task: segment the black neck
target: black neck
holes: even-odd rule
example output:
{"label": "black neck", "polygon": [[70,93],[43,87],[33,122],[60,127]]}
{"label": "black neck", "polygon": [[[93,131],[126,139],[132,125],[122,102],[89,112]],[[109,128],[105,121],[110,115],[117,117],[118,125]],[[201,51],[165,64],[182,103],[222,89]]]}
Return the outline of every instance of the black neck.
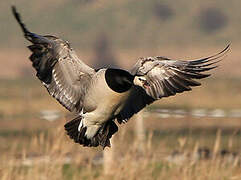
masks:
{"label": "black neck", "polygon": [[133,84],[134,76],[132,75],[128,72],[120,69],[116,69],[108,68],[105,73],[105,78],[108,85],[113,91],[120,93],[127,91],[131,88]]}

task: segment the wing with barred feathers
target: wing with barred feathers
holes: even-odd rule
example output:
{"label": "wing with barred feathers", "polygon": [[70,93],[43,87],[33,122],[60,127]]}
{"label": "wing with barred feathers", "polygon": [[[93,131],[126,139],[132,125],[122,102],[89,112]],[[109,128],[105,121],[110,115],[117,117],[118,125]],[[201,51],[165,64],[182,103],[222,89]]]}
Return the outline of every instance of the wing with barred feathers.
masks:
{"label": "wing with barred feathers", "polygon": [[139,77],[142,81],[143,85],[142,87],[146,92],[147,94],[155,99],[159,99],[163,97],[167,97],[186,91],[190,91],[192,86],[199,86],[202,84],[195,80],[207,77],[211,75],[202,73],[208,71],[217,67],[216,65],[226,54],[229,50],[230,44],[225,49],[215,55],[200,59],[194,60],[172,60],[167,58],[159,57],[142,58],[137,62],[132,71],[132,74]]}
{"label": "wing with barred feathers", "polygon": [[131,96],[127,99],[126,104],[118,115],[117,118],[119,122],[125,121],[138,112],[147,105],[163,97],[167,97],[175,95],[177,93],[181,93],[185,91],[190,91],[192,86],[199,86],[202,84],[196,80],[210,76],[211,75],[202,73],[208,71],[217,67],[216,64],[221,60],[222,60],[230,48],[229,44],[225,49],[218,53],[212,56],[195,60],[174,60],[164,57],[154,57],[142,58],[136,63],[131,72],[135,77],[134,83],[135,85],[132,89]]}
{"label": "wing with barred feathers", "polygon": [[41,81],[47,89],[50,95],[56,99],[66,108],[70,111],[74,111],[79,112],[82,110],[82,102],[92,77],[95,72],[95,70],[91,68],[81,61],[77,56],[74,50],[70,47],[69,43],[61,39],[54,36],[49,35],[45,36],[38,35],[29,31],[25,26],[21,20],[20,16],[15,7],[12,7],[12,11],[23,32],[26,39],[30,41],[33,45],[28,46],[32,53],[30,57],[32,64],[35,69],[37,73],[36,75]]}

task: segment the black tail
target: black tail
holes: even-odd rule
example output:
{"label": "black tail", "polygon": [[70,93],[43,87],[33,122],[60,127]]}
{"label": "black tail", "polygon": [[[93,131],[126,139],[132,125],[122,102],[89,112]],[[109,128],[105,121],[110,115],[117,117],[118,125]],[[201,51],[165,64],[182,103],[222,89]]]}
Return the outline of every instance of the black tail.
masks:
{"label": "black tail", "polygon": [[110,141],[111,136],[118,131],[118,128],[114,121],[108,121],[103,125],[101,127],[93,138],[89,139],[85,136],[85,133],[87,129],[87,127],[82,127],[79,132],[78,128],[80,123],[83,117],[81,116],[79,116],[64,125],[65,129],[70,138],[74,140],[75,143],[78,143],[84,146],[93,147],[102,146],[104,149],[107,145],[109,147],[111,146]]}

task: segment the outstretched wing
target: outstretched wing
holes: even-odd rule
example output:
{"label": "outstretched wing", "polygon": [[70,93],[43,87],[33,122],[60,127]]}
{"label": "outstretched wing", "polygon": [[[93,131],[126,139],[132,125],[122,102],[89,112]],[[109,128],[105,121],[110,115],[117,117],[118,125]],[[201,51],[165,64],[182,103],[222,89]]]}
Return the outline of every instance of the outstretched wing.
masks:
{"label": "outstretched wing", "polygon": [[27,47],[32,51],[32,55],[30,57],[33,66],[37,72],[37,76],[48,90],[49,94],[59,101],[60,103],[70,111],[80,112],[81,110],[83,98],[88,88],[89,83],[95,70],[91,68],[82,62],[77,56],[74,50],[70,46],[67,42],[53,36],[44,36],[38,35],[27,30],[27,29],[21,20],[20,16],[15,7],[12,7],[13,14],[20,25],[24,33],[25,38],[33,44]]}
{"label": "outstretched wing", "polygon": [[[128,99],[126,104],[120,113],[117,117],[119,122],[123,120],[129,119],[132,115],[138,112],[148,104],[163,97],[173,96],[177,93],[181,93],[185,91],[190,91],[192,86],[200,86],[201,84],[195,80],[208,77],[211,74],[205,74],[202,72],[208,71],[217,67],[216,65],[225,55],[229,50],[230,44],[225,49],[215,55],[200,59],[194,60],[172,60],[168,58],[162,57],[153,57],[143,58],[139,59],[131,71],[132,74],[135,75],[137,81],[139,81],[139,85],[141,86],[142,92],[135,87],[132,90],[132,94]],[[135,101],[137,100],[128,101],[135,96],[135,99],[144,99],[141,101]],[[132,110],[130,110],[132,106]],[[129,107],[130,109],[126,108]]]}

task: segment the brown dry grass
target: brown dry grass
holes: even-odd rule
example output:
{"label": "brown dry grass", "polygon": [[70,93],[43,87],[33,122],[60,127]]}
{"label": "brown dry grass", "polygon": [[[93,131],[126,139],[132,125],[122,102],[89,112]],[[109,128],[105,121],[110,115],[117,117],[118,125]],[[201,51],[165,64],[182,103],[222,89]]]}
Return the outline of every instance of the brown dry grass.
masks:
{"label": "brown dry grass", "polygon": [[[240,118],[233,119],[223,118],[183,118],[175,119],[171,118],[161,119],[154,115],[145,119],[146,135],[142,151],[138,148],[140,144],[134,133],[135,121],[131,121],[119,130],[113,146],[115,160],[106,174],[102,163],[98,163],[96,159],[102,154],[102,149],[85,148],[73,143],[64,133],[63,126],[66,120],[65,115],[66,111],[48,95],[44,88],[40,88],[40,84],[33,76],[33,71],[30,63],[27,59],[29,53],[22,45],[23,41],[9,11],[10,4],[2,1],[1,6],[2,10],[3,24],[1,31],[3,35],[2,47],[0,55],[0,143],[0,179],[6,180],[19,179],[119,179],[204,179],[216,180],[225,179],[237,180],[241,179],[241,165],[234,162],[230,163],[219,155],[220,150],[226,149],[232,152],[238,152],[240,157],[240,150],[241,146],[240,139]],[[112,22],[112,17],[126,25],[119,37],[114,33],[116,29],[108,28],[111,23],[107,23],[108,31],[113,42],[113,48],[121,47],[126,49],[113,49],[116,56],[121,66],[128,69],[135,63],[138,57],[161,55],[176,59],[191,59],[197,57],[201,57],[212,54],[224,48],[218,40],[226,41],[227,38],[232,41],[231,51],[228,56],[217,70],[212,71],[213,77],[202,81],[202,87],[196,88],[191,92],[161,100],[153,105],[154,108],[179,108],[190,109],[194,108],[225,109],[239,109],[241,105],[240,76],[241,58],[239,38],[239,12],[239,2],[228,4],[234,8],[226,8],[226,3],[212,2],[211,6],[219,5],[227,14],[230,19],[229,27],[211,35],[204,35],[196,32],[195,25],[190,24],[193,20],[186,17],[194,17],[199,9],[211,5],[204,1],[196,2],[186,1],[171,3],[172,7],[177,11],[178,16],[168,24],[161,23],[151,19],[149,11],[142,8],[137,8],[136,3],[128,0],[116,2],[106,1],[96,1],[91,5],[86,5],[81,8],[70,1],[70,5],[63,1],[51,3],[46,6],[46,3],[24,1],[17,5],[27,23],[35,32],[58,32],[75,44],[89,46],[84,50],[74,46],[82,60],[91,64],[94,56],[90,42],[94,43],[96,38],[96,32],[102,29],[95,25],[95,20],[99,21]],[[59,110],[62,114],[62,118],[54,122],[47,122],[39,118],[39,112],[44,109]],[[199,147],[208,147],[213,154],[212,158],[195,162],[191,157]],[[189,156],[182,164],[168,163],[165,158],[175,149]],[[136,32],[137,22],[142,25],[143,33]],[[85,32],[79,33],[86,26],[90,21],[94,26],[89,26]],[[80,22],[85,22],[81,27],[74,26]],[[139,13],[144,18],[134,18]],[[105,14],[99,19],[95,17],[103,13]],[[47,12],[55,12],[54,17],[49,18],[52,14]],[[124,14],[117,11],[121,7]],[[147,21],[143,24],[145,17],[149,17]],[[58,11],[53,11],[56,7],[60,7]],[[117,14],[112,13],[113,6]],[[195,47],[200,44],[206,47]],[[188,48],[188,44],[196,46]],[[105,7],[109,13],[104,13]],[[181,11],[184,6],[187,11]],[[41,13],[44,7],[46,13]],[[66,17],[60,16],[64,13]],[[183,16],[179,11],[184,12]],[[132,10],[142,10],[136,12]],[[133,15],[128,13],[133,11]]]}
{"label": "brown dry grass", "polygon": [[[105,175],[104,171],[106,167],[101,163],[98,164],[96,157],[102,153],[101,149],[84,148],[71,142],[66,136],[61,125],[51,129],[46,133],[41,133],[21,142],[18,138],[14,139],[10,142],[11,146],[9,150],[2,153],[0,167],[0,176],[2,180],[11,180],[16,179],[20,180],[37,179],[117,179],[208,179],[212,180],[229,179],[237,180],[241,178],[241,167],[237,160],[232,162],[228,162],[216,153],[220,151],[222,144],[222,137],[221,131],[218,131],[216,137],[212,142],[211,150],[214,155],[210,159],[196,161],[192,158],[192,154],[195,154],[200,143],[198,140],[190,139],[183,140],[189,137],[176,137],[176,144],[175,148],[187,154],[190,154],[190,157],[178,164],[166,162],[167,155],[170,154],[169,138],[164,138],[158,143],[154,143],[153,134],[149,133],[144,145],[144,148],[141,152],[138,148],[139,146],[134,137],[129,134],[128,131],[120,133],[115,137],[114,148],[114,160]],[[233,136],[230,140],[238,141]],[[186,146],[191,143],[193,146]]]}
{"label": "brown dry grass", "polygon": [[[66,112],[63,107],[50,97],[35,77],[27,60],[27,52],[12,52],[4,51],[0,54],[1,59],[11,59],[7,61],[2,61],[0,72],[1,79],[0,94],[0,153],[2,154],[0,164],[0,179],[101,179],[213,179],[241,179],[241,169],[240,164],[228,163],[218,155],[222,149],[240,153],[241,146],[240,141],[240,118],[233,119],[223,118],[171,118],[161,119],[155,115],[145,118],[146,136],[142,150],[139,150],[139,142],[134,135],[135,120],[131,121],[121,127],[117,135],[113,146],[115,159],[107,175],[105,173],[103,164],[95,160],[102,155],[102,149],[84,148],[72,142],[65,134],[63,127],[66,120]],[[194,108],[225,109],[239,109],[241,106],[240,97],[241,99],[239,78],[241,74],[239,70],[239,53],[227,57],[218,69],[213,72],[213,77],[202,81],[202,86],[196,88],[192,91],[173,97],[162,99],[149,108],[179,108],[190,109]],[[217,48],[200,50],[188,49],[184,50],[168,49],[152,52],[135,51],[135,53],[126,52],[118,54],[119,59],[132,59],[132,61],[121,61],[122,67],[128,67],[135,62],[136,57],[147,55],[167,55],[172,54],[173,58],[178,57],[183,58],[190,57],[199,57],[204,54],[208,55],[217,52]],[[193,162],[190,157],[199,147],[208,147],[216,155],[209,159]],[[39,118],[39,114],[42,109],[57,110],[63,115],[60,120],[53,122],[48,122]],[[168,163],[165,158],[172,153],[175,149],[188,155],[186,160],[182,164]],[[91,59],[91,53],[81,54],[84,59]],[[222,129],[221,133],[216,133],[218,128]],[[171,52],[181,52],[177,54]],[[9,80],[3,78],[13,78]]]}

